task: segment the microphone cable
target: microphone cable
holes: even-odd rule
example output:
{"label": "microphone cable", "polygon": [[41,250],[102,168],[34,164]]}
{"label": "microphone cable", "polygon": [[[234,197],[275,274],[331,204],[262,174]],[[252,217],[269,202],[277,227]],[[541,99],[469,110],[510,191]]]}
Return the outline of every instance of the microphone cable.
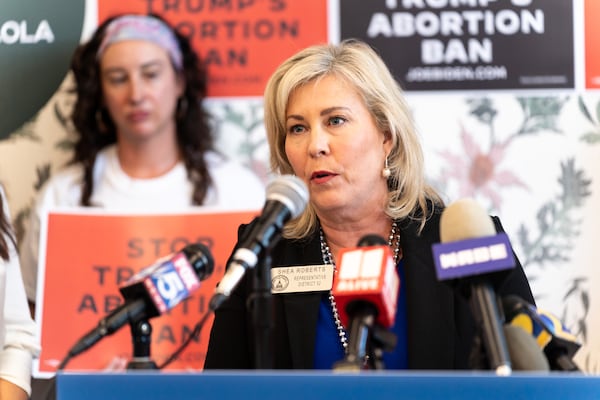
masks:
{"label": "microphone cable", "polygon": [[196,340],[200,334],[207,320],[212,314],[210,309],[205,312],[201,319],[198,321],[189,335],[173,353],[161,364],[156,367],[160,370],[164,368],[174,361],[185,349],[191,342],[192,340]]}

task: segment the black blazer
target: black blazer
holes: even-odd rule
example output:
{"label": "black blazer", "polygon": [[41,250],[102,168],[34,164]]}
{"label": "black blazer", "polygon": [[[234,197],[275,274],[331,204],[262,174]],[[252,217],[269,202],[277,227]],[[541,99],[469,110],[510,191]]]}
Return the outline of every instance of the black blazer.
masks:
{"label": "black blazer", "polygon": [[[408,369],[425,370],[470,369],[469,358],[475,335],[475,326],[469,306],[462,293],[447,282],[439,282],[436,277],[431,245],[440,242],[439,232],[440,214],[438,210],[427,222],[421,234],[417,235],[418,223],[408,219],[399,225],[405,273],[405,280],[399,289],[405,291],[407,301]],[[274,317],[273,348],[275,369],[312,369],[319,305],[323,292],[294,294],[273,295]],[[251,314],[246,308],[247,298],[252,289],[252,271],[247,271],[246,275],[227,301],[215,312],[204,369],[255,369],[254,354],[254,326]],[[298,241],[283,239],[271,250],[272,267],[323,264],[318,233],[306,240]],[[515,294],[534,304],[533,297],[526,277],[518,260],[516,267],[494,284],[499,295]],[[493,216],[497,231],[502,231],[500,221]]]}

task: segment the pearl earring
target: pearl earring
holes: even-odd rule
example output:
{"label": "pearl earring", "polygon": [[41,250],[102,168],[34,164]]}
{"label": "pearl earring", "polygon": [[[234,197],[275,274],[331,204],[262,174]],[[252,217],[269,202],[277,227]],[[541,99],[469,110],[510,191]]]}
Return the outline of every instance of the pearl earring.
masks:
{"label": "pearl earring", "polygon": [[382,176],[387,179],[388,178],[391,176],[391,171],[388,165],[388,161],[387,157],[385,158],[384,167],[382,171]]}

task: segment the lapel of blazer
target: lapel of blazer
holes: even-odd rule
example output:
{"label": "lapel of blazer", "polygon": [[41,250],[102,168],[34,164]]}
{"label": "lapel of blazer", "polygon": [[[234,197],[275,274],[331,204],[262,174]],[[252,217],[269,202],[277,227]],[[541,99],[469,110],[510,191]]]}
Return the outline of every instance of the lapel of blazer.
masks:
{"label": "lapel of blazer", "polygon": [[[314,364],[314,352],[319,306],[323,292],[306,292],[308,293],[288,294],[280,295],[283,309],[283,316],[287,332],[292,362],[291,368],[298,369],[312,369]],[[322,259],[318,235],[314,235],[308,242],[296,242],[291,246],[287,243],[278,260],[279,266],[304,265],[322,265]]]}
{"label": "lapel of blazer", "polygon": [[405,273],[405,282],[401,284],[401,290],[405,290],[407,302],[406,312],[407,316],[408,356],[410,369],[454,369],[455,336],[454,309],[453,291],[445,282],[438,282],[435,272],[431,244],[439,242],[439,214],[434,214],[428,221],[422,233],[417,235],[418,223],[410,221],[401,225],[401,236]]}
{"label": "lapel of blazer", "polygon": [[293,369],[313,369],[314,365],[314,352],[316,336],[316,330],[319,308],[322,292],[311,292],[308,293],[285,296],[283,306],[285,310],[286,323],[288,328],[288,335]]}

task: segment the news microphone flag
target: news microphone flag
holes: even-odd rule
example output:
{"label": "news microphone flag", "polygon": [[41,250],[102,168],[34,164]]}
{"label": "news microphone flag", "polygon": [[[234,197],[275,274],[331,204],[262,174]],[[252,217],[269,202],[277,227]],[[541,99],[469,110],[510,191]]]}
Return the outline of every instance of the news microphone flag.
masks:
{"label": "news microphone flag", "polygon": [[346,309],[349,303],[356,300],[362,300],[374,304],[378,312],[376,323],[386,328],[390,327],[394,324],[400,282],[389,246],[387,245],[370,246],[344,249],[340,250],[339,255],[338,271],[335,277],[332,292],[336,300],[341,321],[344,326],[348,327],[349,319]]}
{"label": "news microphone flag", "polygon": [[562,323],[558,318],[550,313],[540,309],[532,309],[527,312],[522,312],[518,314],[510,321],[511,325],[519,326],[534,337],[540,348],[544,348],[554,337],[558,338],[569,344],[569,355],[572,356],[580,346],[577,337],[570,332]]}
{"label": "news microphone flag", "polygon": [[187,297],[200,286],[200,281],[207,279],[212,273],[214,269],[214,260],[208,248],[200,243],[191,243],[176,253],[159,259],[152,265],[142,270],[127,281],[119,290],[124,298],[125,302],[100,320],[97,326],[81,337],[69,351],[59,366],[59,370],[65,367],[70,359],[88,349],[104,337],[112,334],[126,324],[145,318],[151,318],[165,313]]}
{"label": "news microphone flag", "polygon": [[505,314],[508,322],[513,326],[518,327],[528,333],[545,353],[552,368],[556,370],[573,371],[579,370],[578,366],[572,361],[572,358],[582,345],[575,335],[571,333],[567,327],[560,321],[558,317],[547,311],[539,309],[519,297],[514,295],[510,295],[502,299]]}
{"label": "news microphone flag", "polygon": [[193,292],[200,287],[200,280],[186,255],[180,252],[161,260],[154,267],[145,269],[131,278],[119,289],[123,297],[126,299],[136,298],[140,293],[140,282],[145,289],[145,293],[149,297],[156,309],[148,313],[148,317],[155,316],[166,312],[188,297]]}
{"label": "news microphone flag", "polygon": [[508,236],[504,233],[499,233],[494,235],[442,243],[436,243],[432,247],[437,276],[438,280],[447,280],[471,276],[475,276],[498,271],[514,268],[515,261]]}

